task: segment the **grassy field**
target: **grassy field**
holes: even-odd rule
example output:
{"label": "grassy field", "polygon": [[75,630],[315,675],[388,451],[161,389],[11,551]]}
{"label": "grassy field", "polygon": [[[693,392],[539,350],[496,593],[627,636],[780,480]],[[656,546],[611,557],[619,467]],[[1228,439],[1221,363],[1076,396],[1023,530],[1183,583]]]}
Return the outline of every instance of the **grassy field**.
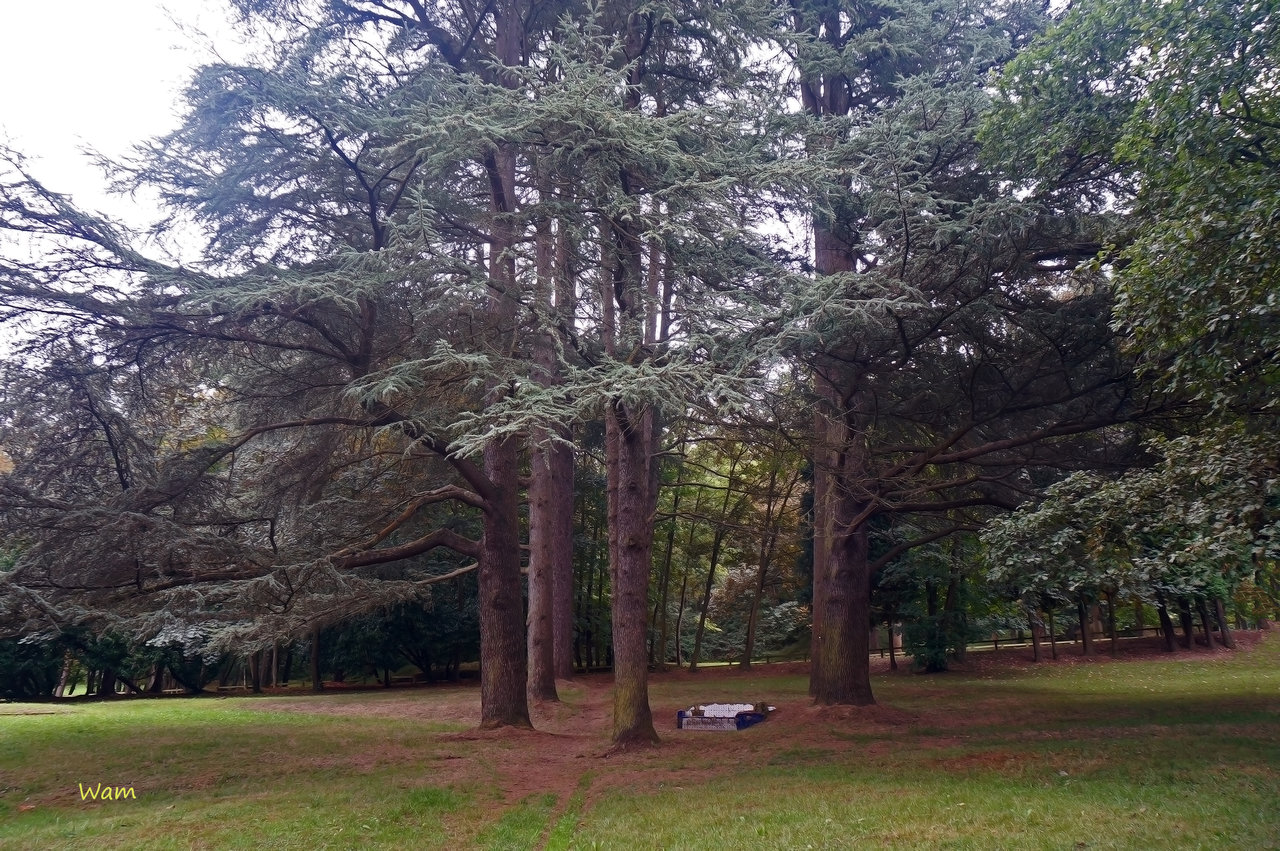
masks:
{"label": "grassy field", "polygon": [[[655,677],[651,694],[665,743],[653,751],[607,756],[607,680],[591,678],[564,689],[564,704],[539,715],[539,733],[480,733],[470,730],[475,690],[422,689],[312,697],[131,700],[108,703],[0,704],[0,848],[843,848],[852,845],[909,848],[1280,848],[1280,635],[1237,654],[1184,653],[1170,659],[1036,666],[985,661],[966,672],[929,676],[879,674],[875,681],[881,709],[811,709],[803,676],[711,671]],[[674,707],[707,700],[768,700],[781,708],[768,722],[740,733],[684,733],[671,730]],[[82,790],[100,784],[126,795],[122,800],[84,800]]]}

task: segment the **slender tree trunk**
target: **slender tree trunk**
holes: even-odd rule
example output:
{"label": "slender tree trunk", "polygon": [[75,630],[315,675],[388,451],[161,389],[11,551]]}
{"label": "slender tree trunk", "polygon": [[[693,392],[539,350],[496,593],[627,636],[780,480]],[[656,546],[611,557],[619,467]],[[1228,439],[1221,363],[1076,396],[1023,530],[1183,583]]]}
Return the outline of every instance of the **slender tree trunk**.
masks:
{"label": "slender tree trunk", "polygon": [[1038,663],[1042,661],[1041,640],[1042,626],[1039,612],[1030,607],[1027,608],[1028,617],[1032,639],[1033,651],[1033,662]]}
{"label": "slender tree trunk", "polygon": [[1058,652],[1056,646],[1056,628],[1054,610],[1052,607],[1047,610],[1049,639],[1051,648],[1051,658],[1056,661],[1058,658]]}
{"label": "slender tree trunk", "polygon": [[665,549],[659,582],[660,588],[659,600],[655,603],[654,630],[658,636],[656,653],[652,654],[655,671],[665,671],[667,654],[666,650],[669,638],[668,629],[668,616],[669,594],[675,535],[681,495],[678,481],[673,497],[672,516],[668,524]]}
{"label": "slender tree trunk", "polygon": [[896,671],[898,667],[896,656],[895,627],[896,613],[893,609],[887,613],[885,621],[887,633],[887,639],[890,664],[890,669]]}
{"label": "slender tree trunk", "polygon": [[263,670],[263,651],[257,650],[248,657],[251,692],[255,694],[262,694]]}
{"label": "slender tree trunk", "polygon": [[[825,598],[828,586],[829,552],[832,530],[834,473],[836,457],[829,444],[828,434],[832,429],[823,413],[816,412],[814,420],[814,445],[812,520],[812,593],[811,608],[810,695],[817,699],[819,694],[825,692],[823,681],[827,671],[822,664],[822,638],[824,634],[822,619],[828,607]],[[834,392],[820,375],[814,380],[819,392],[825,391],[829,397]]]}
{"label": "slender tree trunk", "polygon": [[800,470],[794,472],[782,493],[776,492],[777,466],[771,469],[767,493],[765,534],[760,546],[756,581],[749,613],[747,633],[741,664],[742,668],[749,668],[754,654],[759,616],[767,581],[768,572],[774,558],[781,531],[782,516],[800,478]]}
{"label": "slender tree trunk", "polygon": [[1221,598],[1215,598],[1214,602],[1215,606],[1215,613],[1222,641],[1225,646],[1230,649],[1236,649],[1237,644],[1233,636],[1229,625],[1224,603]]}
{"label": "slender tree trunk", "polygon": [[1082,655],[1087,657],[1093,655],[1093,649],[1092,638],[1089,619],[1089,607],[1082,597],[1077,602],[1081,638],[1082,642]]}
{"label": "slender tree trunk", "polygon": [[679,669],[683,664],[682,635],[682,623],[687,599],[688,581],[688,574],[687,569],[682,579],[682,585],[675,627],[675,666]]}
{"label": "slender tree trunk", "polygon": [[1116,626],[1114,592],[1108,590],[1105,594],[1107,605],[1107,611],[1108,627],[1110,634],[1110,655],[1115,658],[1118,654],[1118,634]]}
{"label": "slender tree trunk", "polygon": [[695,634],[695,640],[690,659],[689,671],[696,671],[700,658],[700,654],[715,576],[718,565],[719,556],[725,532],[724,528],[718,528],[714,534],[709,568],[699,611],[698,623]]}
{"label": "slender tree trunk", "polygon": [[317,627],[312,630],[311,639],[310,665],[311,671],[312,691],[318,692],[323,690],[323,683],[321,679],[320,654],[320,629]]}
{"label": "slender tree trunk", "polygon": [[55,697],[65,697],[71,685],[71,675],[73,668],[73,659],[70,653],[64,653],[64,657],[60,672],[59,681],[54,693]]}
{"label": "slender tree trunk", "polygon": [[1213,650],[1212,629],[1208,608],[1204,597],[1196,597],[1196,611],[1200,618],[1206,649]]}
{"label": "slender tree trunk", "polygon": [[1175,643],[1176,637],[1174,625],[1162,594],[1158,594],[1157,599],[1157,612],[1166,652],[1175,652]]}

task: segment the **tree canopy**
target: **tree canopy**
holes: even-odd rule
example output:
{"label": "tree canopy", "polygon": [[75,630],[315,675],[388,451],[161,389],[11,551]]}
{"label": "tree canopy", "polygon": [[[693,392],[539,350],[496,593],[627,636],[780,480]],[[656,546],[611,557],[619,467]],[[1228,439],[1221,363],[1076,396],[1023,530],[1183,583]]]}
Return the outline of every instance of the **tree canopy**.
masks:
{"label": "tree canopy", "polygon": [[[799,645],[810,627],[813,696],[824,703],[873,703],[867,660],[873,625],[910,619],[926,667],[937,670],[967,641],[966,604],[982,623],[1038,623],[1040,608],[1107,595],[1227,599],[1243,581],[1269,587],[1277,554],[1275,411],[1275,24],[1266,3],[1081,2],[1050,19],[1037,4],[778,2],[465,2],[432,6],[406,0],[240,0],[234,6],[263,49],[245,64],[210,63],[191,79],[179,128],[110,167],[118,188],[157,191],[169,217],[152,235],[134,234],[46,189],[21,153],[6,151],[0,176],[0,319],[11,332],[0,419],[0,628],[49,642],[79,631],[187,654],[259,654],[306,636],[311,659],[431,662],[416,642],[431,597],[474,577],[476,619],[439,615],[479,649],[483,725],[529,724],[529,701],[556,700],[556,678],[605,661],[616,675],[614,742],[621,748],[656,740],[646,692],[649,668],[719,650],[751,663],[762,632]],[[22,688],[44,688],[54,655],[21,660]],[[196,259],[178,263],[156,245],[182,238]]]}

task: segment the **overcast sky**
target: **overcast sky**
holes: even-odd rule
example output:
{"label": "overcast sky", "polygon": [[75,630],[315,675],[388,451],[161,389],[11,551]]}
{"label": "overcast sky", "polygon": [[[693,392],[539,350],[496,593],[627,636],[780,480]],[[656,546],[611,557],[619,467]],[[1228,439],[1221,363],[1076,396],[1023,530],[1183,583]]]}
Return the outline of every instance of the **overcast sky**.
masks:
{"label": "overcast sky", "polygon": [[184,34],[175,23],[212,33],[220,52],[236,53],[227,33],[222,0],[62,0],[54,5],[12,0],[5,4],[3,24],[0,28],[0,140],[30,156],[35,175],[55,190],[71,193],[80,205],[121,215],[140,225],[147,212],[128,200],[108,200],[102,192],[103,178],[79,151],[87,146],[114,157],[126,153],[132,144],[176,127],[175,102],[192,67],[209,58],[205,43]]}

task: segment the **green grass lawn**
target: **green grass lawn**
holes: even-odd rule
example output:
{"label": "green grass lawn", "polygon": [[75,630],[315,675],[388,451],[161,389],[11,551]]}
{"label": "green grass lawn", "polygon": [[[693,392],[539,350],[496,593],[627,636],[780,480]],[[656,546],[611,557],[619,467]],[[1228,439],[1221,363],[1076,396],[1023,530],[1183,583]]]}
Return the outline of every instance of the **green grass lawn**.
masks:
{"label": "green grass lawn", "polygon": [[[880,701],[897,714],[816,713],[804,708],[805,679],[794,676],[733,677],[713,670],[691,677],[654,678],[651,698],[660,711],[705,698],[785,702],[791,714],[739,733],[666,733],[657,751],[578,760],[562,792],[520,790],[509,783],[514,751],[546,738],[467,736],[457,722],[427,722],[438,691],[399,691],[394,699],[415,701],[416,719],[275,711],[255,698],[134,700],[105,703],[0,705],[0,848],[842,848],[851,846],[915,848],[1280,848],[1280,635],[1233,656],[1185,653],[1167,660],[996,668],[934,676],[882,675],[874,681]],[[136,798],[82,801],[80,785],[131,786]],[[383,699],[371,693],[293,700],[359,704]],[[584,692],[568,690],[565,713],[576,713]]]}

